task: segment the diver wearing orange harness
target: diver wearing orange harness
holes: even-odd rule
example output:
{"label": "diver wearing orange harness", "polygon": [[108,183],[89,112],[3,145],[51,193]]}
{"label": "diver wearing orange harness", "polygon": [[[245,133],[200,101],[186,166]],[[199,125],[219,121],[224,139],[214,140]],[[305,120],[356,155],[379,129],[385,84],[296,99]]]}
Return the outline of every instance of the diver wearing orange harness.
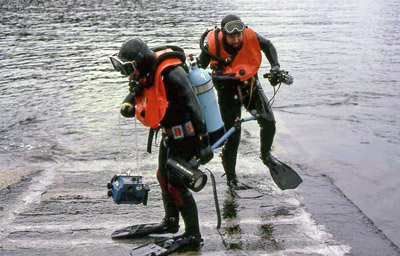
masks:
{"label": "diver wearing orange harness", "polygon": [[167,47],[150,50],[142,40],[135,38],[127,41],[123,44],[118,54],[111,57],[114,68],[130,78],[130,91],[121,108],[121,114],[126,117],[135,117],[146,126],[154,128],[160,127],[163,132],[159,150],[157,178],[161,188],[165,214],[162,223],[140,226],[129,235],[130,238],[142,237],[151,234],[176,233],[179,229],[179,212],[183,219],[185,224],[185,232],[180,237],[180,246],[199,246],[201,242],[198,214],[196,203],[190,191],[177,179],[172,177],[166,161],[174,156],[189,162],[195,156],[203,165],[212,159],[213,153],[208,143],[207,132],[203,114],[183,66],[185,55],[181,51]]}
{"label": "diver wearing orange harness", "polygon": [[[268,40],[255,33],[251,28],[246,27],[239,17],[235,15],[228,15],[221,21],[221,29],[217,29],[210,31],[207,35],[207,44],[200,56],[201,67],[206,68],[209,64],[214,73],[213,80],[218,93],[218,101],[220,108],[222,117],[226,131],[233,126],[236,119],[241,117],[241,105],[250,113],[256,111],[259,116],[258,121],[260,128],[261,158],[266,165],[269,160],[271,148],[276,129],[274,116],[272,111],[268,105],[268,100],[264,92],[258,79],[257,73],[261,63],[261,51],[263,51],[271,66],[271,72],[279,72],[280,68],[276,50],[272,43]],[[240,142],[240,128],[238,128],[234,134],[228,138],[222,151],[222,162],[227,179],[228,185],[238,189],[243,189],[247,187],[238,181],[235,168],[236,164],[238,147]]]}
{"label": "diver wearing orange harness", "polygon": [[[210,61],[210,66],[212,70],[216,70],[216,74],[224,75],[231,74],[237,77],[242,81],[246,80],[257,74],[259,68],[261,63],[261,58],[260,45],[256,35],[251,28],[246,28],[242,33],[242,44],[240,50],[235,54],[235,58],[233,60],[229,65],[222,65],[219,67],[220,63],[218,60],[212,59]],[[217,33],[218,39],[218,43],[215,39],[215,31],[210,31],[207,36],[208,47],[209,51],[215,55],[217,55],[218,53],[217,45],[223,45],[225,40],[224,32],[220,31]],[[229,54],[224,47],[219,48],[219,53],[220,57],[225,59],[230,57],[234,54]]]}

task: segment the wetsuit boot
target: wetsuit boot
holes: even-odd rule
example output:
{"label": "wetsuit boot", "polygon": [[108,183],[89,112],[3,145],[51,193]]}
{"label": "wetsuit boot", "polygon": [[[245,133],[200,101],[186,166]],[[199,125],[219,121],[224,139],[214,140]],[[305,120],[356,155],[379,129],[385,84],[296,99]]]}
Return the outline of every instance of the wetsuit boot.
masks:
{"label": "wetsuit boot", "polygon": [[133,249],[131,255],[135,256],[150,255],[168,255],[175,252],[179,252],[179,253],[196,250],[202,246],[202,241],[199,226],[197,207],[192,195],[189,191],[187,191],[180,194],[175,198],[175,202],[179,203],[179,207],[178,207],[185,224],[185,232],[181,235],[174,237],[154,242],[154,243]]}
{"label": "wetsuit boot", "polygon": [[260,130],[260,148],[261,158],[264,164],[267,165],[266,162],[268,162],[271,148],[272,146],[276,128],[274,123],[270,123],[267,127],[261,127]]}
{"label": "wetsuit boot", "polygon": [[178,232],[179,228],[179,212],[177,207],[171,198],[166,193],[162,193],[162,197],[165,211],[165,216],[161,222],[161,223],[140,224],[131,226],[121,229],[114,231],[111,236],[114,239],[137,238],[146,236],[152,234],[159,234],[174,233]]}
{"label": "wetsuit boot", "polygon": [[196,203],[191,193],[188,191],[182,195],[182,204],[178,207],[185,225],[185,231],[182,235],[178,236],[175,240],[175,246],[179,247],[179,251],[184,250],[194,250],[200,247],[203,241],[201,237],[199,225],[198,211],[197,208]]}
{"label": "wetsuit boot", "polygon": [[179,212],[178,208],[175,204],[174,202],[167,193],[162,193],[162,198],[165,212],[165,216],[160,224],[153,227],[155,228],[153,234],[157,234],[174,233],[178,232],[179,228]]}
{"label": "wetsuit boot", "polygon": [[223,148],[221,158],[222,160],[222,164],[225,172],[228,185],[231,185],[236,182],[237,178],[235,169],[237,157],[237,151],[231,152]]}
{"label": "wetsuit boot", "polygon": [[226,176],[227,181],[227,185],[232,189],[237,189],[242,190],[248,188],[248,186],[244,184],[239,182],[236,175],[236,168],[235,170],[237,159],[237,154],[240,141],[241,132],[241,128],[239,126],[236,131],[228,138],[222,150],[222,156],[221,154],[222,163]]}
{"label": "wetsuit boot", "polygon": [[237,150],[232,152],[233,151],[229,151],[224,148],[222,151],[222,157],[221,155],[222,161],[222,165],[223,165],[227,180],[227,185],[228,183],[229,188],[233,189],[242,190],[250,188],[249,186],[243,183],[239,182],[237,178],[235,169],[237,157]]}
{"label": "wetsuit boot", "polygon": [[168,255],[171,253],[178,251],[178,252],[191,251],[195,250],[201,247],[203,241],[200,232],[198,214],[196,203],[191,193],[184,187],[176,186],[169,187],[173,200],[178,206],[179,211],[185,224],[185,232],[181,235],[155,242],[147,246],[137,249],[133,255]]}
{"label": "wetsuit boot", "polygon": [[179,228],[179,212],[178,208],[175,204],[174,202],[167,193],[162,193],[162,198],[165,212],[165,216],[161,222],[161,223],[153,225],[148,225],[148,227],[144,229],[140,232],[144,235],[153,234],[159,234],[174,233],[178,232]]}

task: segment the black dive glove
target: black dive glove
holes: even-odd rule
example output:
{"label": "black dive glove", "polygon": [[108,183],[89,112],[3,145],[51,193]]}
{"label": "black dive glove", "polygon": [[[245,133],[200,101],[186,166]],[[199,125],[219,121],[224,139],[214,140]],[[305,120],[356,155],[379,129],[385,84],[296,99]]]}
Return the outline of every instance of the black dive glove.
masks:
{"label": "black dive glove", "polygon": [[271,78],[270,77],[269,81],[272,86],[276,86],[279,82],[279,77],[280,69],[279,65],[277,65],[273,66],[270,70]]}
{"label": "black dive glove", "polygon": [[127,118],[130,118],[135,117],[135,106],[136,104],[135,97],[136,96],[131,93],[129,93],[124,100],[120,110],[121,115]]}
{"label": "black dive glove", "polygon": [[199,144],[197,158],[198,156],[198,162],[202,165],[203,165],[209,162],[213,157],[213,151],[210,146],[209,143],[208,134],[204,135],[201,135],[200,138]]}
{"label": "black dive glove", "polygon": [[132,78],[130,78],[129,83],[129,91],[132,93],[136,96],[140,96],[142,94],[143,86],[140,82]]}

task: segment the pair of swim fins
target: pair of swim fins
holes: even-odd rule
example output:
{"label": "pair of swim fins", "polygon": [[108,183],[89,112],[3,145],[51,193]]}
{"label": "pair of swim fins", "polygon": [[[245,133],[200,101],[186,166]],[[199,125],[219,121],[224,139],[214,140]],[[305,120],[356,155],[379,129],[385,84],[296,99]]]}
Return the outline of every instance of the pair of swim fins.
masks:
{"label": "pair of swim fins", "polygon": [[[199,248],[202,244],[202,239],[193,235],[187,235],[184,233],[182,235],[170,238],[165,239],[165,238],[146,245],[141,246],[133,249],[130,255],[136,256],[150,255],[154,256],[161,255],[166,255],[170,254],[174,252],[185,250],[193,250]],[[173,225],[164,219],[161,223],[140,224],[126,227],[118,230],[114,231],[111,236],[114,239],[129,239],[138,238],[153,234],[159,234],[176,233],[179,229],[179,225]]]}

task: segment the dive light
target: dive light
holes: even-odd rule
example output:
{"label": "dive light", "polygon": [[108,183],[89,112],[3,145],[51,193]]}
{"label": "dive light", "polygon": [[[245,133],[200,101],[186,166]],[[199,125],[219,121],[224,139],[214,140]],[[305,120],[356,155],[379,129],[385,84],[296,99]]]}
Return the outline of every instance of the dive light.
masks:
{"label": "dive light", "polygon": [[189,161],[189,162],[179,158],[169,158],[166,164],[169,169],[171,175],[178,180],[184,185],[195,192],[201,191],[204,187],[207,181],[207,175],[202,171],[198,169],[196,165],[193,161]]}

